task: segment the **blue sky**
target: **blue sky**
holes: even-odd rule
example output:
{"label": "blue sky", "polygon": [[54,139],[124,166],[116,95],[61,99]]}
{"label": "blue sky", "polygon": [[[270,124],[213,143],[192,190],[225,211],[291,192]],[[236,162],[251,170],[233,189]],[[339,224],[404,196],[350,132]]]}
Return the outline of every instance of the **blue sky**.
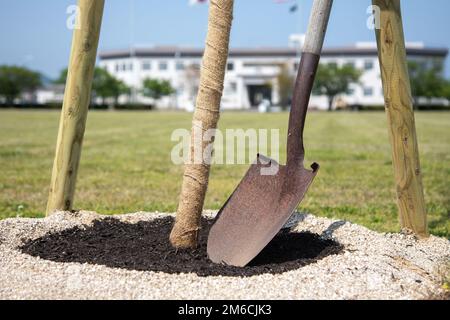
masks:
{"label": "blue sky", "polygon": [[[76,4],[76,0],[0,0],[0,63],[24,65],[53,77],[68,63],[71,39],[71,31],[66,28],[67,15],[66,10],[69,5]],[[207,5],[188,6],[188,0],[107,0],[100,43],[100,50],[107,49],[128,48],[131,42],[138,46],[157,45],[174,45],[203,46],[207,23]],[[312,0],[299,0],[277,5],[274,0],[235,0],[235,17],[231,42],[231,46],[286,46],[290,34],[305,30]],[[406,41],[423,41],[428,46],[450,47],[450,18],[450,0],[402,0]],[[371,4],[371,0],[335,0],[329,30],[326,41],[326,46],[336,46],[353,44],[358,41],[374,41],[374,33],[366,27],[367,14],[366,9]],[[299,12],[293,14],[289,13],[289,6],[295,2],[300,2]],[[132,1],[134,1],[134,29],[130,22]],[[450,62],[447,62],[446,74],[450,77]]]}

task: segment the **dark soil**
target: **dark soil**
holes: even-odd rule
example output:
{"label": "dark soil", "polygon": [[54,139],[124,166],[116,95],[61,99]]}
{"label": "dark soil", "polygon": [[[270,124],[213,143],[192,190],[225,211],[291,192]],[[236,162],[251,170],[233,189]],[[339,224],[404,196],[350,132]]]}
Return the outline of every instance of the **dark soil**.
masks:
{"label": "dark soil", "polygon": [[271,242],[247,267],[243,268],[214,264],[207,258],[206,249],[207,236],[211,225],[211,220],[203,219],[203,226],[200,236],[200,245],[198,249],[178,251],[174,250],[168,240],[173,223],[173,217],[165,218],[131,224],[122,222],[114,218],[108,218],[96,221],[90,226],[70,228],[61,232],[48,234],[40,238],[26,242],[20,249],[26,254],[57,262],[73,262],[94,264],[123,269],[143,271],[156,271],[174,274],[193,272],[200,276],[249,276],[267,273],[277,274],[296,269],[316,261],[331,254],[337,254],[342,250],[342,246],[331,240],[324,240],[319,235],[307,232],[299,233],[282,230]]}

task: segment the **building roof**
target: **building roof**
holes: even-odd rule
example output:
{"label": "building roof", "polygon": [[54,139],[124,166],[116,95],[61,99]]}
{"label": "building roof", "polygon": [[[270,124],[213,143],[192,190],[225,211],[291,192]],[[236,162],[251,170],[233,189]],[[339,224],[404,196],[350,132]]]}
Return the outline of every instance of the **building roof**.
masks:
{"label": "building roof", "polygon": [[[99,55],[101,60],[116,59],[134,57],[164,57],[169,58],[173,57],[188,58],[195,58],[202,57],[204,49],[198,48],[169,46],[156,46],[158,47],[127,49],[123,50],[102,51]],[[297,56],[299,52],[296,48],[286,47],[255,47],[251,48],[230,48],[229,57],[293,57]],[[372,56],[377,55],[377,50],[376,46],[365,46],[355,45],[357,46],[339,47],[331,47],[323,49],[322,56]],[[445,58],[448,54],[448,49],[444,48],[413,46],[407,46],[407,54],[410,56],[432,56]]]}

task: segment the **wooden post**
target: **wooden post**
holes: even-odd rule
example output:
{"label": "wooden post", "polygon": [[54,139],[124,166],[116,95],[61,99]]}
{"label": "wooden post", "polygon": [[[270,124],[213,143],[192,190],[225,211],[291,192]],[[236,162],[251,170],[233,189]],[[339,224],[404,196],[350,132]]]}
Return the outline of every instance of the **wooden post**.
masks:
{"label": "wooden post", "polygon": [[61,116],[51,183],[47,208],[47,215],[51,214],[56,210],[71,210],[72,206],[81,151],[87,115],[90,102],[92,85],[104,5],[104,0],[78,0],[79,12],[78,24],[74,29],[71,52],[63,105]]}
{"label": "wooden post", "polygon": [[421,173],[413,107],[413,102],[407,63],[401,12],[400,0],[373,0],[373,5],[380,9],[380,29],[376,30],[379,58],[385,98],[385,105],[388,121],[388,126],[391,144],[397,192],[400,221],[402,227],[411,230],[421,237],[428,236],[426,212]]}

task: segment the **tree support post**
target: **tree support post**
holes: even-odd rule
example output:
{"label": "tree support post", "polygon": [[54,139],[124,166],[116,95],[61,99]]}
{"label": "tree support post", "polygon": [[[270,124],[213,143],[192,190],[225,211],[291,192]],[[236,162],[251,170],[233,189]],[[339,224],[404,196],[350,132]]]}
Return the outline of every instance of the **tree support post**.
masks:
{"label": "tree support post", "polygon": [[71,52],[63,105],[61,115],[51,182],[47,207],[47,215],[51,214],[56,210],[71,210],[72,208],[78,170],[87,115],[90,102],[92,84],[104,6],[104,0],[79,0],[77,23],[74,29]]}
{"label": "tree support post", "polygon": [[374,18],[380,20],[376,22],[376,34],[385,101],[385,109],[387,114],[389,135],[392,148],[392,153],[397,192],[399,214],[401,227],[412,231],[422,238],[428,236],[426,211],[423,189],[418,147],[413,108],[413,101],[407,63],[405,43],[402,20],[400,0],[372,0],[375,12],[380,14]]}

